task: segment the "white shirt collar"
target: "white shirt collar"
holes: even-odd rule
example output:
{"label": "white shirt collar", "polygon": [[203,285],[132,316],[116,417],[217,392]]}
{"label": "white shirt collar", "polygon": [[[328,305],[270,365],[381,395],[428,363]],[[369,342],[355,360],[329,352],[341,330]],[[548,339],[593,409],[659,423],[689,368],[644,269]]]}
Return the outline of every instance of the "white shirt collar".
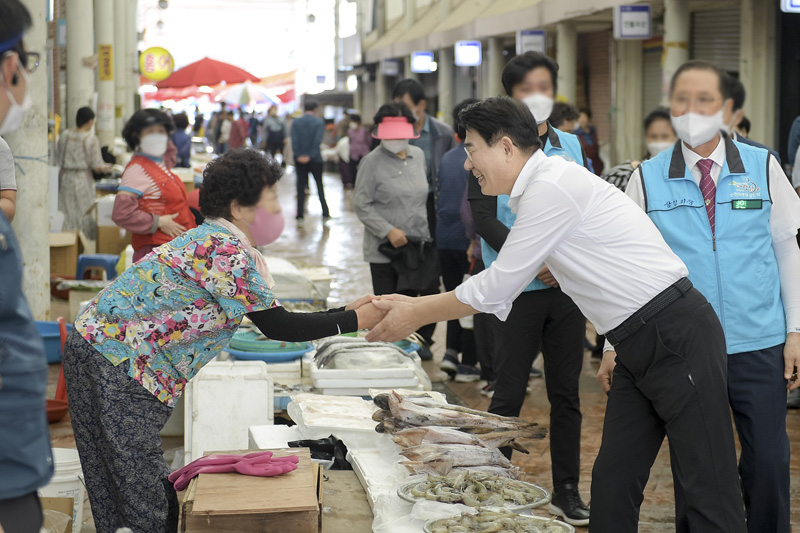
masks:
{"label": "white shirt collar", "polygon": [[[523,167],[515,181],[509,196],[511,200],[517,200],[524,192],[530,181],[535,175],[540,163],[547,158],[542,149],[538,149],[532,154]],[[512,209],[516,207],[515,204]]]}
{"label": "white shirt collar", "polygon": [[701,159],[711,159],[719,168],[723,167],[725,161],[726,155],[725,143],[721,133],[718,138],[718,144],[712,153],[706,158],[701,156],[687,147],[685,143],[681,142],[682,153],[687,167],[691,171]]}

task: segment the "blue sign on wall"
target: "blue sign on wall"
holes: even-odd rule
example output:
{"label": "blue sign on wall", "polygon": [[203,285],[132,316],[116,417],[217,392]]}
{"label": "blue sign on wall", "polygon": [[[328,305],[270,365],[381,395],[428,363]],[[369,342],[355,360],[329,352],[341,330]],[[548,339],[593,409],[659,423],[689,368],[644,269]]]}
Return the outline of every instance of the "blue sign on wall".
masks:
{"label": "blue sign on wall", "polygon": [[648,39],[652,37],[652,24],[651,9],[649,5],[623,5],[614,7],[614,39]]}

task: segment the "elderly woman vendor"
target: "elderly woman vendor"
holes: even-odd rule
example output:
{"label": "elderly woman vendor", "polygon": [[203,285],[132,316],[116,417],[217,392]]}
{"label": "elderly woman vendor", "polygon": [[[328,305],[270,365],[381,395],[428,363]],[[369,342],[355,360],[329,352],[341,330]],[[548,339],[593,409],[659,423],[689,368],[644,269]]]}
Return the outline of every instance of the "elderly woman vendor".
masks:
{"label": "elderly woman vendor", "polygon": [[341,309],[309,314],[292,314],[283,309],[271,291],[273,282],[262,255],[253,247],[253,236],[263,232],[254,225],[267,214],[280,211],[274,186],[282,174],[278,164],[251,150],[237,150],[212,161],[204,172],[204,186],[200,195],[200,207],[206,222],[154,250],[100,293],[79,316],[65,346],[63,361],[73,427],[97,531],[107,533],[126,526],[141,532],[173,532],[177,530],[178,504],[175,491],[167,479],[170,470],[162,455],[160,432],[188,381],[224,348],[246,314],[268,338],[287,341],[304,341],[372,327],[380,316],[367,297]]}

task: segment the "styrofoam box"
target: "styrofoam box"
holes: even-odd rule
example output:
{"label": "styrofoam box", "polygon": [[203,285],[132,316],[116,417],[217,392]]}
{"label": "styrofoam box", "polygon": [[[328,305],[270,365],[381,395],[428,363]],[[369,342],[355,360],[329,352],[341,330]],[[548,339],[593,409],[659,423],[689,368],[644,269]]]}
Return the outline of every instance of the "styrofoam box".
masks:
{"label": "styrofoam box", "polygon": [[112,219],[112,213],[116,195],[106,195],[101,197],[97,201],[97,225],[104,227],[112,227],[116,226]]}
{"label": "styrofoam box", "polygon": [[419,385],[419,380],[413,376],[409,378],[399,379],[395,378],[377,379],[338,379],[314,380],[314,386],[319,389],[348,388],[382,388],[405,387],[415,387]]}
{"label": "styrofoam box", "polygon": [[395,479],[398,474],[394,464],[386,460],[379,451],[366,449],[367,450],[349,450],[346,458],[351,465],[362,486],[367,494],[370,507],[374,509],[374,504],[380,495],[388,495],[396,493]]}
{"label": "styrofoam box", "polygon": [[[313,363],[310,368],[311,372],[311,376],[315,383],[321,380],[353,380],[357,379],[372,380],[378,379],[385,380],[401,380],[415,377],[414,363],[408,359],[408,364],[399,368],[375,368],[353,369],[333,369],[319,368]],[[382,387],[382,385],[376,385],[376,387]],[[393,385],[387,385],[388,388]]]}
{"label": "styrofoam box", "polygon": [[[354,396],[369,397],[369,387],[364,388],[331,388],[321,389],[321,393],[325,395],[340,396]],[[424,389],[423,385],[419,384],[416,387],[412,386],[404,387],[408,389],[423,391]]]}
{"label": "styrofoam box", "polygon": [[246,449],[248,445],[248,427],[259,425],[273,424],[273,381],[267,370],[267,365],[260,361],[211,361],[187,385],[184,393],[185,403],[184,436],[185,465],[209,451]]}

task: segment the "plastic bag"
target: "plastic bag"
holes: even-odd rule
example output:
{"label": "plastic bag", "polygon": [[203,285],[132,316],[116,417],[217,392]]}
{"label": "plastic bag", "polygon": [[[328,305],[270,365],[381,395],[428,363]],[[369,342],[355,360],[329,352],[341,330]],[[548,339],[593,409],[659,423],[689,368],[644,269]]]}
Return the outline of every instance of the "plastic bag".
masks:
{"label": "plastic bag", "polygon": [[48,509],[44,509],[43,512],[43,525],[39,533],[63,533],[71,530],[72,528],[67,529],[72,520],[72,517],[60,512]]}

